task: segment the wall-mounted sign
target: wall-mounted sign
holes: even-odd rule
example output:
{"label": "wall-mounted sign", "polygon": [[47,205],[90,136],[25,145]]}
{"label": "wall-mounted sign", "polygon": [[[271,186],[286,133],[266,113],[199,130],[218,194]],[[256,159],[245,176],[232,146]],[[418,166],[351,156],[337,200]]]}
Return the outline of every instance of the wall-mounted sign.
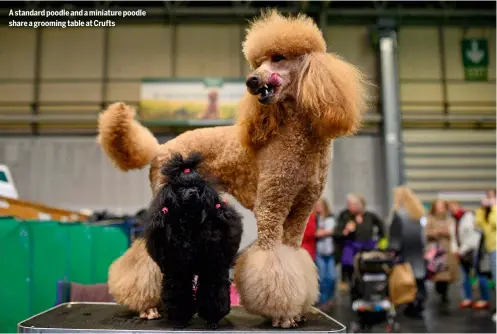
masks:
{"label": "wall-mounted sign", "polygon": [[461,47],[463,64],[465,73],[465,81],[488,81],[488,67],[489,63],[488,44],[488,39],[463,39],[461,42]]}
{"label": "wall-mounted sign", "polygon": [[205,79],[143,79],[141,85],[141,99],[140,103],[141,115],[143,120],[183,121],[198,120],[229,120],[234,119],[239,102],[241,98],[246,91],[245,81],[241,79],[203,78]]}

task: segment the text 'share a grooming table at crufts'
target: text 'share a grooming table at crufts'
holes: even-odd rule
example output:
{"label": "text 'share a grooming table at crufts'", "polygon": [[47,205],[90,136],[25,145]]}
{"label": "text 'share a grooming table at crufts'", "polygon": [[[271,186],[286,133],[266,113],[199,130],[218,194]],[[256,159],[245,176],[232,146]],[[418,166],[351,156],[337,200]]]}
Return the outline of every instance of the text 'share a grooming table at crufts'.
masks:
{"label": "text 'share a grooming table at crufts'", "polygon": [[314,308],[306,316],[308,320],[297,328],[290,329],[273,328],[270,320],[250,314],[240,306],[233,306],[231,312],[219,324],[219,328],[215,330],[209,330],[204,327],[205,322],[196,316],[191,321],[189,326],[183,329],[173,329],[164,319],[148,320],[140,319],[137,314],[130,311],[125,307],[112,303],[82,303],[76,302],[61,304],[19,323],[18,328],[18,333],[107,333],[111,332],[120,333],[156,333],[181,332],[215,332],[239,334],[246,333],[258,333],[273,332],[284,333],[297,332],[302,334],[319,333],[346,333],[346,327],[329,316]]}

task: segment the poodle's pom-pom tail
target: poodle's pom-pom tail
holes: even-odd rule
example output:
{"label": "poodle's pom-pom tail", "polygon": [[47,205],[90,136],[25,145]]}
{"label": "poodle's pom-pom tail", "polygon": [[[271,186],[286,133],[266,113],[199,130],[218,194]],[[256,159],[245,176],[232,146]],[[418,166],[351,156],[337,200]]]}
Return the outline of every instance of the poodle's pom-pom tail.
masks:
{"label": "poodle's pom-pom tail", "polygon": [[135,110],[123,103],[116,103],[111,105],[100,115],[98,123],[98,140],[104,151],[115,164],[119,168],[124,171],[142,168],[149,164],[159,151],[159,144],[157,140],[151,132],[134,119],[135,114]]}

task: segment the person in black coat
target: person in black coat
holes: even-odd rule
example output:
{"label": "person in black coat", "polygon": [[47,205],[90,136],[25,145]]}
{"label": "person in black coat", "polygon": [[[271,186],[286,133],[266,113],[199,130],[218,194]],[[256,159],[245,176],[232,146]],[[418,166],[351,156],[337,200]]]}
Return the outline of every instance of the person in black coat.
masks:
{"label": "person in black coat", "polygon": [[360,195],[350,194],[347,197],[347,209],[341,212],[337,220],[337,225],[335,229],[334,236],[336,248],[335,254],[336,259],[341,263],[342,275],[342,280],[341,289],[345,290],[350,282],[353,274],[353,257],[357,247],[362,248],[375,248],[377,239],[381,239],[384,235],[384,225],[382,220],[375,214],[365,210],[365,201]]}

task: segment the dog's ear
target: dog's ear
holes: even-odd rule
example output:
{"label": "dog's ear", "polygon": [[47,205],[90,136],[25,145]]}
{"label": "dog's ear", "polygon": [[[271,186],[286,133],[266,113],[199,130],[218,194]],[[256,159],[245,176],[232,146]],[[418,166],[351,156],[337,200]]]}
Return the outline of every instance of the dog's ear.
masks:
{"label": "dog's ear", "polygon": [[[167,214],[170,214],[179,207],[179,200],[177,195],[169,184],[167,184],[162,186],[160,190],[155,194],[150,203],[146,213],[146,218],[147,226],[154,227],[158,227],[163,225],[166,218],[167,220]],[[169,213],[163,211],[164,207],[168,209]]]}
{"label": "dog's ear", "polygon": [[364,75],[355,67],[333,54],[317,52],[305,55],[298,80],[297,100],[299,105],[299,109],[308,114],[314,130],[321,136],[335,138],[354,134],[359,129],[362,119],[362,115],[366,108],[367,101],[366,82]]}

